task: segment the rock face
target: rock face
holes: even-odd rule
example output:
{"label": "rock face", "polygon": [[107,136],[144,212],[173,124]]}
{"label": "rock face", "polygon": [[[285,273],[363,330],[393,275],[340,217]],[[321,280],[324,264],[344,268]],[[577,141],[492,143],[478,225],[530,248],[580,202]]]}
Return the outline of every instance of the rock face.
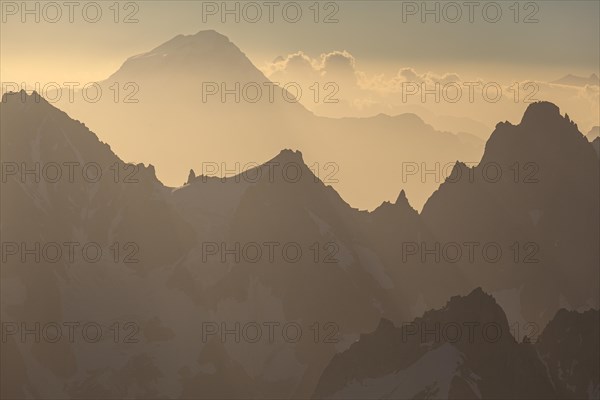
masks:
{"label": "rock face", "polygon": [[[134,352],[125,352],[119,357],[99,347],[84,349],[77,342],[63,339],[69,334],[66,330],[58,342],[39,340],[41,327],[57,324],[63,329],[69,321],[97,321],[107,325],[127,319],[127,315],[153,315],[152,304],[140,304],[130,298],[143,298],[149,275],[175,262],[192,244],[193,232],[166,201],[162,184],[156,179],[153,166],[125,164],[83,124],[70,118],[35,94],[5,94],[0,105],[1,155],[3,170],[0,198],[2,221],[0,229],[2,240],[1,296],[3,332],[13,325],[19,334],[8,341],[8,352],[2,351],[2,394],[12,397],[22,393],[32,393],[42,398],[54,393],[116,396],[120,394],[94,386],[76,389],[76,377],[86,373],[87,357],[104,353],[115,357],[113,366],[136,356]],[[32,374],[36,364],[40,366],[42,373],[50,381],[40,387]],[[37,330],[38,339],[24,340],[19,336],[21,328]],[[4,385],[5,373],[18,375]],[[147,379],[143,374],[132,371],[131,378]],[[83,248],[93,249],[89,254]]]}
{"label": "rock face", "polygon": [[375,331],[364,335],[346,351],[335,356],[324,372],[315,391],[314,398],[454,398],[458,399],[473,398],[537,399],[542,398],[596,398],[598,394],[598,310],[581,313],[560,310],[544,330],[537,343],[517,342],[502,310],[492,297],[477,289],[467,296],[452,298],[443,309],[428,311],[423,317],[397,327],[383,318]]}
{"label": "rock face", "polygon": [[189,184],[193,182],[193,181],[196,177],[196,175],[193,169],[190,169],[190,170],[186,184]]}
{"label": "rock face", "polygon": [[[2,393],[3,397],[80,398],[237,397],[243,393],[262,398],[329,396],[342,392],[370,398],[369,388],[420,397],[553,397],[584,393],[583,384],[594,393],[595,364],[584,358],[593,332],[573,354],[561,354],[562,338],[579,321],[564,317],[538,344],[518,343],[507,332],[524,319],[541,328],[563,307],[573,310],[598,306],[598,232],[592,229],[598,218],[598,158],[577,127],[548,102],[530,106],[520,125],[499,124],[489,141],[481,164],[471,169],[459,162],[454,169],[477,180],[446,180],[418,214],[402,190],[394,203],[384,202],[372,212],[355,210],[333,189],[299,151],[283,150],[269,161],[227,178],[190,173],[186,186],[169,188],[156,179],[155,167],[125,163],[87,127],[35,95],[7,94],[0,105],[2,176],[1,204],[2,220],[1,317],[7,340],[2,343]],[[67,330],[60,341],[22,339],[19,328],[92,321],[111,332],[96,343],[68,339]],[[431,337],[429,325],[446,324],[446,339],[457,322],[500,329],[502,335],[492,343],[480,333],[471,344],[467,332],[457,341]],[[498,243],[505,252],[500,261],[456,259],[451,251],[473,241]],[[66,242],[103,249],[101,258],[92,259],[78,250],[76,259],[33,250],[37,244],[49,251]],[[397,122],[394,118],[377,117],[390,133]],[[489,166],[501,167],[503,179],[495,182]],[[347,120],[335,123],[360,126],[367,131],[368,123]],[[352,383],[355,379],[372,382],[365,388]],[[585,366],[566,370],[565,361]],[[176,45],[186,49],[188,39],[178,39]],[[263,329],[256,342],[249,333]],[[303,332],[298,338],[289,339],[294,329]],[[401,328],[403,321],[412,321],[417,325]],[[509,247],[516,241],[525,246]],[[555,375],[544,372],[554,367]]]}
{"label": "rock face", "polygon": [[[476,276],[489,292],[504,289],[519,281],[523,285],[521,296],[529,299],[536,309],[523,309],[526,320],[545,323],[554,315],[562,299],[575,308],[598,304],[599,269],[589,267],[600,262],[598,253],[599,183],[598,158],[585,138],[569,118],[561,116],[558,107],[550,103],[540,102],[529,106],[520,124],[499,123],[491,136],[480,164],[472,169],[457,163],[453,177],[461,177],[454,182],[447,180],[427,202],[421,214],[423,221],[442,242],[459,241],[499,242],[505,255],[512,253],[513,260],[502,257],[500,261],[462,270],[469,276]],[[513,245],[523,251],[518,255],[510,249]],[[544,311],[544,303],[550,307]]]}
{"label": "rock face", "polygon": [[47,239],[66,239],[75,233],[99,244],[105,244],[113,240],[126,240],[127,235],[135,236],[136,243],[144,249],[143,270],[172,263],[190,247],[192,231],[167,203],[163,195],[164,187],[156,178],[153,165],[129,164],[122,161],[83,124],[57,109],[36,94],[28,95],[22,92],[4,95],[2,102],[2,158],[5,171],[2,194],[2,219],[3,240],[16,241],[34,234]]}
{"label": "rock face", "polygon": [[599,387],[600,366],[599,349],[599,310],[590,310],[582,313],[561,309],[543,331],[536,345],[537,352],[541,359],[548,369],[557,392],[557,397],[566,398],[596,398],[600,396]]}

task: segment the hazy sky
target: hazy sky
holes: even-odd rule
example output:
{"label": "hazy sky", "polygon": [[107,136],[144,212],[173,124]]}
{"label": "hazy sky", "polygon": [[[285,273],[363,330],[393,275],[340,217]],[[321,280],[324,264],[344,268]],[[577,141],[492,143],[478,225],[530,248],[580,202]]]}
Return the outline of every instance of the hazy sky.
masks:
{"label": "hazy sky", "polygon": [[[307,89],[316,81],[326,84],[328,80],[339,84],[339,103],[307,104],[312,96],[305,96],[302,104],[318,115],[331,117],[389,115],[416,113],[436,129],[454,132],[466,132],[485,140],[499,121],[519,122],[528,101],[547,100],[557,104],[575,120],[583,133],[599,125],[599,85],[557,85],[552,82],[568,74],[588,77],[593,73],[600,74],[600,1],[511,1],[481,2],[464,0],[455,2],[358,1],[238,2],[168,1],[27,2],[2,0],[0,6],[0,81],[34,84],[77,82],[83,84],[108,78],[129,57],[147,52],[180,34],[188,35],[212,29],[225,35],[246,54],[253,63],[275,82],[302,82]],[[162,130],[156,128],[150,107],[141,113],[141,122],[132,118],[132,129],[121,132],[119,117],[107,118],[101,108],[93,107],[87,115],[75,107],[69,112],[86,123],[125,159],[157,165],[159,178],[169,185],[179,185],[199,160],[213,158],[218,142],[203,142],[205,154],[199,154],[195,146],[187,161],[180,157],[180,148],[165,152]],[[502,87],[500,104],[477,95],[475,103],[462,96],[460,102],[423,100],[418,95],[405,102],[402,83],[426,82],[427,86],[447,81],[494,83]],[[395,200],[399,187],[386,187],[387,192],[365,194],[361,185],[347,189],[336,187],[353,205],[371,209],[383,200]],[[283,147],[268,149],[261,144],[254,154],[246,148],[238,149],[242,155],[265,161]],[[140,150],[137,136],[128,134],[144,123],[149,124],[144,148]],[[233,150],[226,147],[221,157],[235,157]],[[311,153],[307,152],[309,161],[319,161]],[[166,159],[164,153],[177,155]],[[202,129],[211,130],[203,121]],[[202,70],[192,77],[202,77]]]}
{"label": "hazy sky", "polygon": [[[78,2],[73,12],[73,23],[69,22],[69,8],[59,1],[62,17],[55,23],[50,22],[56,17],[56,9],[43,2],[39,4],[40,23],[35,22],[35,14],[26,15],[26,23],[22,22],[22,2],[2,1],[0,72],[2,81],[101,80],[116,70],[127,57],[147,51],[180,33],[191,34],[203,29],[214,29],[228,36],[258,67],[276,57],[301,50],[314,57],[335,50],[347,50],[357,59],[362,70],[393,74],[402,66],[439,73],[454,72],[464,75],[474,74],[487,79],[541,79],[552,80],[568,73],[588,76],[599,69],[600,61],[600,1],[519,1],[473,2],[473,23],[469,22],[469,7],[460,2],[345,1],[318,3],[319,23],[315,23],[315,1],[273,2],[273,23],[269,23],[269,2],[238,2],[240,23],[234,21],[235,15],[228,15],[225,24],[221,21],[224,2],[180,1],[155,1],[119,2],[118,24],[114,22],[116,8],[113,1]],[[424,7],[431,9],[438,7],[440,22],[436,23],[434,14],[427,15],[425,23],[421,22],[421,12]],[[84,20],[83,7],[88,20],[95,20],[97,3],[103,14],[95,24]],[[297,23],[291,23],[297,13],[295,4],[299,4],[303,14]],[[256,14],[257,4],[263,15],[256,23],[249,22]],[[123,23],[124,18],[130,14],[138,23]],[[447,22],[457,17],[457,4],[462,15],[455,23]],[[497,8],[503,12],[497,23],[492,23],[496,16]],[[323,23],[329,14],[339,22]],[[35,2],[26,2],[28,8],[35,9]],[[226,6],[233,9],[237,3],[229,1]],[[539,22],[524,23],[525,19]],[[216,14],[208,13],[216,7]]]}

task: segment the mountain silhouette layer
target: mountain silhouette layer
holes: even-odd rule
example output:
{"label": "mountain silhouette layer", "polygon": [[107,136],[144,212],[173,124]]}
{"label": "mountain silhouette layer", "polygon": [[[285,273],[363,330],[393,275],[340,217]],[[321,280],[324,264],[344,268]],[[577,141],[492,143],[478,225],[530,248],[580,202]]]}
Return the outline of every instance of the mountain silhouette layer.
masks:
{"label": "mountain silhouette layer", "polygon": [[[371,212],[354,209],[315,169],[299,150],[283,149],[247,171],[222,178],[194,172],[181,187],[169,187],[159,181],[155,167],[124,162],[86,126],[36,95],[7,93],[0,104],[3,171],[0,232],[4,243],[34,245],[74,243],[105,249],[99,259],[42,256],[38,262],[29,252],[5,252],[1,270],[2,322],[28,325],[97,320],[105,328],[134,322],[136,343],[115,343],[112,336],[92,345],[84,340],[32,341],[10,334],[2,358],[2,394],[6,397],[60,397],[227,398],[243,395],[265,398],[328,396],[346,390],[363,395],[411,388],[413,395],[432,396],[437,393],[460,398],[480,394],[489,397],[565,397],[597,392],[597,365],[592,362],[594,331],[587,328],[597,311],[575,312],[598,308],[598,156],[575,124],[552,103],[530,104],[519,124],[499,123],[487,143],[483,157],[476,167],[457,162],[454,171],[428,200],[421,214],[412,207],[400,181],[386,182],[394,188],[394,202],[384,201]],[[496,345],[397,343],[398,327],[407,321],[496,323],[501,329],[527,323],[546,328],[537,345],[504,334]],[[249,328],[294,326],[304,333],[293,341],[276,329],[272,342],[265,329],[257,342],[236,339],[235,324]],[[422,127],[419,118],[378,116],[378,125],[392,132],[398,119]],[[479,250],[491,242],[505,254],[493,262]],[[353,363],[336,361],[355,356],[368,358],[354,369],[344,370]],[[367,129],[367,121],[348,119],[334,122]],[[367,389],[351,384],[355,378],[376,380]],[[468,258],[465,243],[478,242],[473,261]],[[583,365],[564,373],[564,361]],[[581,343],[573,332],[590,332]],[[408,378],[414,384],[393,389]],[[424,371],[417,382],[410,371]],[[207,326],[220,331],[207,337]],[[378,340],[364,339],[373,331]],[[405,375],[393,374],[411,367]]]}
{"label": "mountain silhouette layer", "polygon": [[544,398],[592,398],[598,391],[598,351],[597,338],[599,322],[597,310],[580,313],[560,310],[534,342],[527,338],[521,343],[517,342],[501,308],[494,299],[479,288],[465,296],[452,297],[443,309],[427,311],[423,316],[396,328],[389,320],[382,319],[376,330],[363,336],[346,351],[335,356],[325,371],[316,389],[314,398],[404,398],[429,397],[458,399],[473,398],[537,399]]}
{"label": "mountain silhouette layer", "polygon": [[[184,182],[190,168],[199,173],[208,162],[220,165],[216,175],[221,176],[228,170],[243,169],[245,165],[262,163],[284,148],[294,148],[302,151],[308,165],[320,165],[320,177],[329,176],[331,184],[356,208],[373,210],[383,199],[394,200],[398,190],[387,182],[400,182],[414,205],[418,210],[443,179],[438,176],[421,179],[419,174],[407,177],[402,174],[417,164],[420,170],[440,168],[459,159],[475,163],[480,157],[483,149],[483,141],[472,134],[436,130],[420,118],[410,113],[391,116],[381,114],[366,118],[326,118],[315,115],[302,105],[302,101],[314,101],[315,96],[320,107],[335,106],[336,97],[326,100],[331,91],[293,81],[271,82],[227,36],[206,29],[193,35],[179,35],[147,52],[128,58],[117,71],[99,83],[102,95],[100,101],[86,102],[80,94],[72,103],[66,95],[55,105],[84,122],[124,158],[155,165],[160,179],[169,186],[177,186]],[[334,82],[338,92],[344,92],[343,82]],[[138,136],[132,132],[144,132],[143,147]],[[369,192],[362,189],[365,181],[371,181]],[[335,166],[335,170],[323,170],[325,164]],[[369,178],[374,173],[382,178],[375,181]]]}

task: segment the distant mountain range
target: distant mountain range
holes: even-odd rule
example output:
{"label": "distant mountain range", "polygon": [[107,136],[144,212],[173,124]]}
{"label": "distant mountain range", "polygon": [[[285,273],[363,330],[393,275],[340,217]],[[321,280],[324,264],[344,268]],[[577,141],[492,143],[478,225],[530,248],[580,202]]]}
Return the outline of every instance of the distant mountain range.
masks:
{"label": "distant mountain range", "polygon": [[[139,343],[114,345],[110,338],[99,343],[24,341],[11,334],[2,351],[2,397],[152,398],[323,397],[350,394],[368,398],[388,394],[463,398],[479,394],[487,398],[567,398],[598,394],[597,310],[599,301],[599,157],[573,121],[551,102],[530,104],[519,124],[498,123],[476,168],[456,161],[450,176],[426,202],[421,213],[411,207],[401,181],[379,169],[362,171],[363,190],[370,190],[375,177],[398,194],[371,212],[356,210],[318,176],[298,151],[287,150],[241,174],[222,179],[189,172],[184,185],[173,188],[161,183],[153,166],[125,163],[87,127],[40,98],[23,92],[4,95],[0,105],[3,172],[0,231],[4,243],[89,243],[106,250],[98,261],[42,258],[39,262],[24,262],[13,253],[1,267],[2,322],[100,321],[107,326],[134,320],[139,327]],[[388,159],[412,151],[400,147],[412,134],[397,134],[398,125],[415,127],[421,151],[434,144],[461,147],[457,136],[436,132],[414,116],[381,116],[370,119],[319,120],[323,136],[332,130],[348,132],[338,146],[323,146],[321,154],[361,148],[363,160]],[[397,343],[403,322],[417,321],[492,322],[503,328],[530,323],[544,330],[537,344],[519,343],[523,338],[506,335],[492,347],[482,343]],[[258,323],[298,323],[305,333],[298,341],[250,342],[215,336],[203,341],[206,324]],[[165,46],[189,49],[185,37]],[[143,129],[130,133],[144,147]],[[179,146],[191,152],[200,149],[188,141]],[[273,261],[267,258],[268,243],[273,248]],[[52,172],[62,165],[61,180]],[[369,148],[361,135],[378,145]],[[292,166],[284,173],[275,166]],[[290,106],[290,115],[303,110]]]}
{"label": "distant mountain range", "polygon": [[[192,35],[178,35],[145,53],[128,58],[117,71],[100,83],[102,98],[97,102],[83,101],[83,94],[76,95],[73,103],[65,93],[55,105],[86,124],[125,158],[155,165],[160,179],[171,187],[183,183],[190,168],[201,170],[204,163],[216,163],[223,166],[217,176],[238,165],[255,164],[267,159],[283,148],[291,147],[301,150],[308,165],[334,163],[337,169],[332,185],[355,208],[373,210],[385,199],[392,201],[397,194],[387,183],[400,181],[414,207],[419,211],[443,179],[432,174],[423,179],[406,173],[415,164],[419,165],[419,174],[426,169],[441,170],[457,160],[476,164],[483,152],[486,127],[470,119],[429,115],[424,122],[417,114],[381,115],[365,118],[332,118],[320,117],[307,110],[296,98],[317,96],[320,107],[327,107],[325,96],[331,92],[324,88],[304,87],[295,82],[271,82],[227,36],[212,30],[204,30]],[[568,75],[552,83],[574,86],[598,85],[598,77],[594,73],[588,78]],[[374,171],[380,176],[366,192],[361,185]],[[140,146],[139,138],[130,132],[145,132],[144,146]],[[148,119],[147,115],[161,115],[158,119]],[[343,83],[337,90],[344,91]]]}
{"label": "distant mountain range", "polygon": [[[208,29],[193,35],[179,35],[150,51],[127,59],[117,71],[101,83],[102,100],[93,103],[84,101],[81,94],[71,103],[66,95],[55,105],[86,124],[125,158],[155,165],[160,179],[170,186],[176,186],[185,181],[190,168],[200,171],[204,162],[215,162],[232,170],[238,164],[260,163],[285,148],[301,149],[308,165],[334,163],[338,171],[331,183],[355,208],[373,210],[384,200],[393,200],[398,194],[387,182],[401,182],[412,204],[419,210],[442,180],[432,176],[422,180],[418,176],[402,177],[409,164],[431,169],[461,160],[472,163],[480,159],[484,143],[480,138],[468,133],[438,131],[414,114],[380,115],[367,118],[327,118],[314,115],[297,101],[298,97],[315,97],[325,106],[325,96],[333,92],[325,88],[304,87],[294,82],[280,82],[276,85],[254,66],[242,51],[225,36]],[[475,126],[480,132],[481,126],[451,118],[447,125],[453,128]],[[365,191],[363,185],[374,173],[380,177]],[[144,146],[140,145],[140,138],[131,132],[144,132]],[[150,121],[149,115],[161,116]],[[439,127],[447,118],[436,122]],[[344,91],[343,84],[337,90]]]}
{"label": "distant mountain range", "polygon": [[590,142],[592,142],[599,137],[600,137],[600,126],[594,126],[586,136]]}

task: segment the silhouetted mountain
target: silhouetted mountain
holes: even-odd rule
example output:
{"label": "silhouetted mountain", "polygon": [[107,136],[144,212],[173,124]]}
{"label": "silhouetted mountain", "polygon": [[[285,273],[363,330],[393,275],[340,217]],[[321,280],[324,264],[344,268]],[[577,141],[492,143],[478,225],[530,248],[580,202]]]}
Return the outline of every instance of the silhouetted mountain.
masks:
{"label": "silhouetted mountain", "polygon": [[[4,94],[0,108],[1,156],[3,167],[3,178],[0,199],[2,220],[0,228],[3,244],[1,307],[2,321],[33,329],[36,325],[61,324],[71,321],[99,321],[107,326],[134,318],[140,322],[157,314],[148,294],[163,284],[148,278],[177,261],[192,245],[191,229],[164,199],[166,190],[156,178],[152,167],[124,163],[83,124],[72,119],[37,95],[21,93]],[[118,350],[102,344],[93,345],[65,340],[50,342],[42,339],[24,341],[18,336],[9,342],[9,350],[2,349],[2,388],[11,396],[26,392],[45,399],[53,394],[59,397],[123,397],[125,393],[112,390],[119,385],[115,377],[125,384],[138,381],[141,395],[145,394],[146,378],[143,369],[123,371],[121,363],[134,362],[140,355],[132,348]],[[111,364],[103,364],[104,372],[91,372],[91,360],[100,358],[103,353],[115,356]],[[36,369],[45,382],[41,387],[32,375]],[[20,248],[15,253],[5,252],[9,243]],[[4,379],[10,377],[12,384],[5,386]],[[6,371],[12,371],[13,376],[4,375]]]}
{"label": "silhouetted mountain", "polygon": [[[32,233],[48,238],[64,235],[65,240],[77,232],[81,236],[99,243],[106,243],[112,240],[122,240],[133,234],[148,258],[144,260],[144,270],[152,266],[162,266],[173,262],[190,244],[189,229],[162,197],[165,187],[157,180],[153,166],[136,165],[123,162],[82,123],[73,120],[65,113],[54,107],[36,93],[29,95],[23,92],[4,95],[0,105],[2,113],[2,158],[4,163],[16,164],[16,173],[8,175],[2,192],[3,224],[8,239],[18,232],[30,238]],[[157,248],[156,244],[170,241],[176,248]],[[68,171],[67,163],[72,163],[72,173]],[[60,166],[61,170],[55,171],[54,165]],[[38,172],[26,174],[25,170]]]}
{"label": "silhouetted mountain", "polygon": [[158,79],[163,79],[169,75],[173,81],[167,82],[175,88],[181,77],[193,77],[202,78],[201,74],[215,78],[226,80],[243,78],[248,81],[262,81],[266,79],[262,73],[256,69],[242,51],[225,36],[213,30],[204,30],[192,35],[179,35],[148,52],[131,57],[113,74],[109,77],[108,81],[134,82]]}
{"label": "silhouetted mountain", "polygon": [[[190,343],[189,338],[200,337],[204,320],[236,322],[242,320],[301,321],[306,332],[299,344],[285,343],[248,347],[247,343],[224,342],[220,362],[224,367],[239,364],[247,371],[253,371],[250,390],[273,398],[284,392],[304,396],[311,394],[320,373],[336,350],[335,341],[315,344],[309,330],[314,323],[320,324],[319,334],[331,334],[321,326],[332,323],[334,338],[346,338],[374,327],[381,315],[395,316],[397,308],[393,285],[373,251],[357,245],[361,225],[370,215],[351,208],[332,188],[324,185],[304,162],[300,153],[286,150],[261,167],[261,179],[249,183],[252,171],[224,180],[190,175],[188,184],[173,191],[163,186],[155,177],[153,167],[135,166],[140,170],[131,176],[128,167],[86,127],[33,94],[7,94],[2,105],[2,160],[8,163],[25,164],[28,169],[49,164],[98,165],[103,174],[99,182],[88,182],[77,168],[74,180],[23,179],[20,173],[10,176],[2,189],[2,239],[14,243],[55,242],[97,243],[108,254],[95,264],[82,260],[24,265],[14,256],[2,268],[2,282],[37,294],[23,301],[12,291],[2,291],[2,319],[27,323],[95,319],[125,322],[131,320],[146,328],[149,322],[166,324],[173,335],[146,336],[138,346],[118,355],[119,348],[68,343],[18,343],[18,353],[8,352],[10,363],[18,364],[18,354],[24,355],[27,368],[38,361],[52,377],[39,395],[47,397],[51,388],[64,397],[124,397],[127,390],[135,390],[139,396],[157,397],[171,389],[156,384],[155,375],[170,382],[181,368],[194,366],[199,355],[206,354],[201,340]],[[203,259],[204,243],[232,245],[272,242],[298,244],[304,254],[298,263],[282,259],[280,246],[275,261],[221,260],[220,256]],[[137,245],[136,263],[111,262],[109,249],[115,243]],[[190,383],[184,391],[198,396],[215,397]],[[26,390],[27,377],[22,375],[10,393]],[[418,216],[406,203],[394,206]],[[91,359],[105,360],[92,369]],[[132,368],[140,363],[144,366],[137,375]],[[155,350],[157,339],[166,352]],[[181,315],[197,315],[192,322]],[[281,166],[270,174],[271,166]]]}
{"label": "silhouetted mountain", "polygon": [[[129,243],[137,246],[134,263],[108,250],[98,263],[85,260],[25,263],[16,255],[1,266],[2,321],[100,321],[107,326],[133,320],[141,329],[136,345],[116,344],[110,339],[94,344],[9,341],[1,375],[12,380],[2,394],[34,393],[38,397],[91,397],[100,398],[231,397],[245,392],[261,398],[306,397],[316,393],[332,394],[346,383],[326,366],[365,332],[374,331],[382,318],[389,320],[378,329],[383,337],[397,337],[393,325],[412,320],[427,310],[443,307],[449,297],[471,292],[477,285],[493,291],[499,303],[518,304],[505,315],[495,301],[479,290],[464,298],[454,297],[445,310],[426,313],[420,321],[463,321],[493,322],[504,328],[525,316],[535,323],[548,321],[562,305],[571,309],[597,307],[598,232],[591,230],[598,218],[598,158],[576,126],[551,103],[530,105],[520,125],[499,124],[488,143],[482,162],[471,171],[478,172],[493,161],[502,167],[508,179],[498,182],[445,181],[420,214],[410,205],[400,180],[385,181],[394,191],[395,203],[384,202],[371,213],[350,207],[300,151],[284,150],[267,162],[224,179],[191,171],[186,164],[187,184],[176,188],[165,187],[156,177],[153,166],[125,164],[84,125],[34,95],[7,94],[0,105],[3,165],[45,169],[42,179],[31,179],[37,174],[18,171],[2,182],[2,241],[18,243],[51,242],[95,243],[102,248]],[[455,398],[480,393],[501,396],[552,396],[556,393],[531,344],[518,344],[504,335],[497,345],[475,347],[441,344],[428,347],[402,344],[400,365],[390,357],[396,352],[389,346],[373,352],[388,357],[377,373],[429,357],[416,367],[426,382],[414,382],[421,395],[449,387]],[[349,147],[358,147],[380,166],[409,150],[377,143],[367,146],[364,137],[373,126],[399,143],[408,138],[419,139],[423,147],[461,145],[457,136],[439,133],[413,115],[390,117],[382,115],[369,119],[321,120],[323,137],[333,127],[342,127]],[[495,241],[508,246],[514,241],[539,243],[538,265],[512,261],[512,254],[495,264],[456,262],[415,253],[407,259],[407,245],[473,241]],[[285,340],[280,334],[269,344],[266,331],[256,344],[217,334],[204,341],[205,322],[231,330],[237,324],[299,324],[304,334],[296,341]],[[53,180],[49,166],[76,163],[74,179]],[[84,179],[77,165],[94,166],[104,172],[99,180]],[[377,168],[359,172],[367,191],[373,175],[385,175]],[[519,162],[518,185],[509,174],[515,162]],[[556,350],[548,340],[547,354],[556,361]],[[461,374],[439,359],[459,363]],[[396,133],[399,125],[408,127],[408,133]],[[536,163],[538,170],[525,169],[528,162]],[[266,244],[275,245],[272,259]],[[186,141],[185,150],[198,149]],[[468,171],[459,162],[454,169]],[[293,251],[282,253],[285,244]],[[526,184],[524,178],[540,180]]]}
{"label": "silhouetted mountain", "polygon": [[[243,258],[236,262],[230,256],[225,263],[219,256],[201,263],[201,251],[193,252],[178,269],[177,275],[189,277],[184,280],[174,279],[172,285],[198,303],[209,303],[219,317],[229,321],[240,319],[263,319],[269,321],[309,321],[336,326],[336,338],[350,338],[367,329],[372,329],[383,314],[393,318],[408,312],[409,307],[403,299],[404,294],[388,275],[375,250],[365,239],[371,215],[353,209],[331,188],[318,179],[304,162],[300,152],[284,150],[275,158],[243,175],[223,179],[198,176],[187,185],[172,192],[176,205],[196,229],[198,242],[218,243],[228,250],[251,243],[277,243],[274,261],[265,260],[265,252],[259,261]],[[246,356],[238,360],[246,368],[254,368],[256,379],[249,391],[260,393],[260,397],[276,398],[287,392],[303,398],[310,395],[323,368],[336,351],[334,342],[311,344],[312,337],[306,337],[296,346],[293,355],[278,347],[252,347],[245,350]],[[296,261],[286,260],[280,249],[286,244],[293,244],[303,254]],[[278,359],[278,374],[285,386],[263,384],[272,373],[274,358]],[[401,215],[419,216],[408,204],[400,203],[394,206]],[[226,342],[226,348],[235,353],[242,346]],[[286,175],[282,174],[284,166],[290,166]],[[251,183],[247,177],[260,177]],[[269,173],[271,166],[281,166]],[[194,396],[204,396],[199,390]]]}
{"label": "silhouetted mountain", "polygon": [[473,398],[535,399],[546,398],[591,398],[598,393],[598,346],[598,311],[589,311],[583,314],[571,313],[561,310],[549,324],[540,337],[540,344],[518,343],[512,335],[512,330],[500,306],[479,288],[464,297],[453,297],[444,308],[426,312],[422,317],[398,327],[383,319],[375,331],[364,335],[346,351],[335,356],[324,372],[314,393],[315,398]]}
{"label": "silhouetted mountain", "polygon": [[[231,169],[236,164],[258,163],[268,159],[285,147],[302,150],[308,165],[336,165],[336,172],[322,171],[320,177],[324,174],[333,174],[331,183],[350,203],[363,209],[374,209],[382,199],[394,199],[400,184],[388,185],[387,182],[399,182],[411,195],[411,201],[418,210],[439,184],[439,179],[420,180],[418,176],[402,179],[406,163],[424,164],[429,168],[437,163],[445,164],[457,160],[474,161],[480,158],[483,147],[483,140],[464,133],[456,134],[435,129],[413,114],[339,119],[316,117],[299,102],[316,100],[325,107],[333,104],[325,103],[325,96],[331,93],[323,88],[306,87],[294,82],[272,82],[250,62],[244,53],[224,36],[214,31],[201,31],[194,35],[179,35],[147,52],[130,58],[112,75],[100,83],[103,95],[101,101],[91,103],[80,100],[70,104],[66,95],[58,105],[74,117],[84,121],[124,158],[153,162],[162,181],[171,186],[179,185],[190,169],[202,171],[202,162],[213,162]],[[139,137],[135,132],[144,132],[144,146],[139,146]],[[375,181],[368,179],[374,170],[382,178]],[[343,83],[334,82],[340,92],[344,90]],[[365,192],[362,183],[367,181],[371,187]],[[358,158],[355,149],[362,149]],[[161,118],[147,118],[151,114]]]}
{"label": "silhouetted mountain", "polygon": [[488,141],[481,162],[472,169],[458,162],[451,178],[441,185],[424,206],[421,216],[426,225],[441,243],[476,241],[482,245],[486,243],[497,243],[505,255],[497,261],[462,268],[462,272],[491,292],[519,287],[521,312],[525,320],[546,323],[561,305],[569,305],[574,308],[598,306],[598,254],[599,182],[598,159],[593,149],[568,116],[561,116],[558,107],[550,103],[540,102],[529,106],[520,124],[500,123]]}

